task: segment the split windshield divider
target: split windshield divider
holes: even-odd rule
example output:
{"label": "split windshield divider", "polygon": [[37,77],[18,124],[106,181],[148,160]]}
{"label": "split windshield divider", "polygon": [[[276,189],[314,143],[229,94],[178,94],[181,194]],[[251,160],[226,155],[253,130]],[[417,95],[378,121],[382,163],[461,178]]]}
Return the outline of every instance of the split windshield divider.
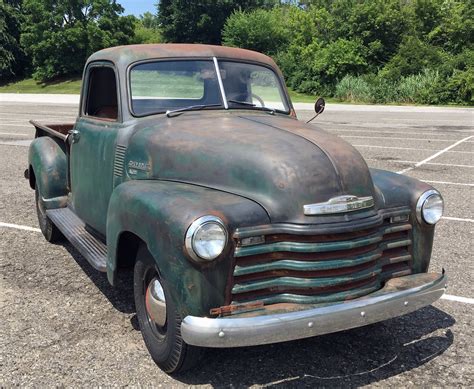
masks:
{"label": "split windshield divider", "polygon": [[217,77],[219,86],[221,92],[221,96],[223,101],[224,107],[226,109],[228,109],[228,103],[225,92],[218,63],[217,59],[214,55],[213,60],[215,67]]}

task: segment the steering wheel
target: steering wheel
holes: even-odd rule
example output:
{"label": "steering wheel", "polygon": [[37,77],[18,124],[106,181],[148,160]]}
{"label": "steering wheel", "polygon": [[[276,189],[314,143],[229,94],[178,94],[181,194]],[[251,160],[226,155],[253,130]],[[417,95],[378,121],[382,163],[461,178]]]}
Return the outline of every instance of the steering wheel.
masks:
{"label": "steering wheel", "polygon": [[265,106],[263,99],[259,96],[254,93],[253,94],[252,92],[251,97],[256,99],[261,105],[262,107],[266,107]]}

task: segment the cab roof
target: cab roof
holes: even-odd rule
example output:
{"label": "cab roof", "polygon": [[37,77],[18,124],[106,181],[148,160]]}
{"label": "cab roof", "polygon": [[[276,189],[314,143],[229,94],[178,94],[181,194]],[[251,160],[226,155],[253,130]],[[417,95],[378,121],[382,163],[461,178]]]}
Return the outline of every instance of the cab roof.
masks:
{"label": "cab roof", "polygon": [[143,60],[173,58],[173,59],[194,58],[210,58],[214,57],[226,59],[244,60],[263,63],[274,68],[278,69],[274,61],[269,57],[263,54],[253,51],[244,49],[221,46],[198,44],[147,44],[120,46],[103,49],[95,53],[89,57],[88,62],[99,61],[110,61],[116,64],[117,67],[127,67],[132,63]]}

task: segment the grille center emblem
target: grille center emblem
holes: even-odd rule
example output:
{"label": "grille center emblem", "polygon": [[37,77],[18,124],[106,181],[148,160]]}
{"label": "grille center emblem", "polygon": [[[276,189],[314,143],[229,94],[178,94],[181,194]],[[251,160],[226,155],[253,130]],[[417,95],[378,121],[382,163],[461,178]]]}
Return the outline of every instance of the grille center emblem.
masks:
{"label": "grille center emblem", "polygon": [[372,196],[363,197],[359,197],[352,195],[343,195],[332,198],[325,202],[304,205],[304,214],[309,216],[314,215],[320,215],[341,213],[355,211],[367,208],[374,207],[374,201]]}

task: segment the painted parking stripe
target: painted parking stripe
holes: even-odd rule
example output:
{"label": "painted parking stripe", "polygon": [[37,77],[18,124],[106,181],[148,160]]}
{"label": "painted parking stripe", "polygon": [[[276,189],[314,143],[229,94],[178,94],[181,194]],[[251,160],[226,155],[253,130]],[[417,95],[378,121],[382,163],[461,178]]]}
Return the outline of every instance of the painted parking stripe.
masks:
{"label": "painted parking stripe", "polygon": [[464,135],[466,133],[471,133],[474,131],[468,130],[458,130],[455,132],[451,132],[443,131],[435,132],[432,130],[426,130],[425,132],[411,131],[407,126],[407,131],[399,130],[398,131],[391,128],[387,130],[377,130],[355,129],[343,129],[335,128],[327,129],[325,130],[334,133],[341,132],[378,134],[386,134],[391,135],[391,134],[414,135],[430,135],[447,136],[451,136],[455,137]]}
{"label": "painted parking stripe", "polygon": [[466,183],[448,182],[444,181],[426,180],[420,180],[427,183],[450,185],[467,186],[474,187],[474,184],[470,183]]}
{"label": "painted parking stripe", "polygon": [[474,223],[474,219],[467,218],[463,218],[451,217],[443,216],[442,219],[447,220],[454,221],[467,222]]}
{"label": "painted parking stripe", "polygon": [[370,136],[348,135],[340,135],[340,137],[345,138],[352,138],[373,139],[382,139],[387,141],[388,140],[401,140],[418,141],[439,142],[451,142],[454,140],[450,139],[438,139],[428,138],[430,139],[422,138],[416,138],[398,137],[394,137],[374,136]]}
{"label": "painted parking stripe", "polygon": [[[419,151],[435,151],[435,149],[414,148],[400,147],[384,146],[357,144],[352,144],[352,146],[357,147],[377,148],[382,149],[406,150]],[[444,152],[455,153],[470,154],[474,154],[474,151],[451,151],[449,150]],[[470,138],[472,137],[467,137]]]}
{"label": "painted parking stripe", "polygon": [[445,294],[440,298],[446,300],[460,302],[470,304],[474,304],[474,298],[470,298],[452,295],[446,294]]}
{"label": "painted parking stripe", "polygon": [[[416,161],[401,160],[393,159],[382,160],[375,158],[365,158],[366,161],[388,162],[394,163],[405,164],[415,164],[418,162]],[[428,162],[424,164],[426,165],[441,166],[451,167],[472,168],[474,168],[474,165],[456,164],[444,163]]]}
{"label": "painted parking stripe", "polygon": [[30,134],[16,133],[0,132],[0,135],[17,136],[30,136]]}
{"label": "painted parking stripe", "polygon": [[0,227],[16,229],[21,230],[31,231],[36,232],[41,232],[41,230],[40,229],[27,226],[0,222]]}
{"label": "painted parking stripe", "polygon": [[21,124],[17,124],[9,123],[7,124],[1,123],[0,126],[7,127],[32,127],[32,125],[28,123]]}
{"label": "painted parking stripe", "polygon": [[419,162],[412,166],[397,172],[397,173],[402,174],[403,174],[416,168],[432,160],[449,151],[453,148],[459,145],[464,142],[474,138],[474,136],[470,136],[456,142],[449,146],[443,149],[423,160]]}

